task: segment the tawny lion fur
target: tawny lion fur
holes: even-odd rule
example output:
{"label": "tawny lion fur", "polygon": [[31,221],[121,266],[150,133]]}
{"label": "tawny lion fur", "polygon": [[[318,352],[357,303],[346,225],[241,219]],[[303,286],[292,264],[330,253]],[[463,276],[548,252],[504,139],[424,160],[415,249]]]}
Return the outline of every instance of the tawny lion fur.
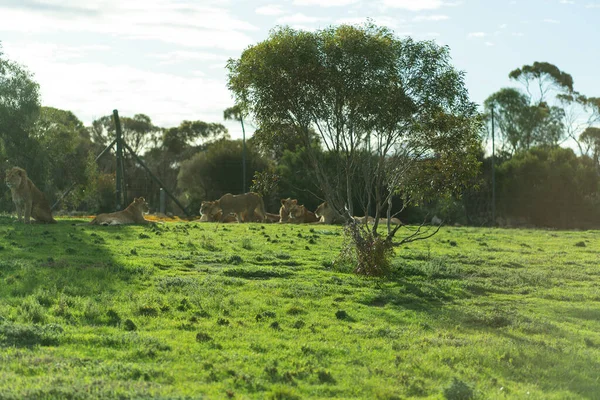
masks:
{"label": "tawny lion fur", "polygon": [[298,206],[292,206],[289,215],[289,222],[296,223],[312,223],[319,222],[319,218],[312,212],[306,209],[305,205],[300,205]]}
{"label": "tawny lion fur", "polygon": [[204,210],[201,206],[201,213],[205,210],[210,216],[215,216],[218,210],[222,212],[220,222],[224,222],[230,214],[235,214],[239,223],[245,221],[252,222],[256,221],[255,213],[261,223],[266,220],[266,211],[262,197],[258,193],[250,192],[244,194],[234,195],[228,193],[224,195],[218,200],[211,202],[203,202]]}
{"label": "tawny lion fur", "polygon": [[144,218],[143,214],[149,211],[148,205],[144,198],[140,197],[141,198],[135,198],[131,204],[124,210],[112,213],[105,213],[97,215],[90,223],[92,225],[114,225],[137,224],[148,224],[153,223]]}
{"label": "tawny lion fur", "polygon": [[297,205],[297,200],[295,199],[288,198],[286,199],[281,199],[281,203],[282,205],[280,208],[279,213],[280,219],[279,217],[279,222],[282,223],[289,222],[289,215],[292,207]]}
{"label": "tawny lion fur", "polygon": [[24,219],[24,223],[29,224],[31,217],[38,222],[45,223],[56,223],[52,215],[50,207],[44,195],[27,176],[27,172],[23,169],[18,167],[14,167],[6,172],[5,182],[11,191],[12,199],[15,204],[19,223]]}

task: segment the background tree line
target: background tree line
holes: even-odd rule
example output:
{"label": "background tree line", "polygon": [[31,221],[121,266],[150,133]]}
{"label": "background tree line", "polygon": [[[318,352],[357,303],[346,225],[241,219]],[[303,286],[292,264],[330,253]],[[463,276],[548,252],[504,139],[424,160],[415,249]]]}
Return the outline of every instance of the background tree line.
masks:
{"label": "background tree line", "polygon": [[[403,221],[419,223],[435,215],[451,223],[478,225],[508,224],[568,228],[587,228],[600,226],[600,98],[587,96],[575,90],[573,77],[552,64],[537,62],[508,72],[518,86],[502,89],[486,98],[481,116],[485,122],[480,133],[477,170],[450,191],[430,193],[405,207],[403,193],[394,192],[393,212],[403,209],[399,216]],[[0,49],[0,166],[3,171],[15,165],[25,168],[34,182],[54,204],[68,189],[70,193],[59,201],[58,209],[94,213],[115,210],[115,159],[112,151],[96,162],[95,157],[116,137],[112,114],[99,118],[86,127],[71,111],[41,106],[38,84],[25,67],[8,59]],[[227,129],[220,123],[199,121],[182,121],[179,126],[167,128],[154,125],[149,115],[121,116],[125,140],[193,214],[197,214],[201,201],[215,199],[228,192],[240,193],[242,189],[242,141],[230,139]],[[255,134],[246,142],[246,185],[262,193],[269,211],[276,212],[281,197],[292,197],[313,210],[326,197],[318,183],[322,179],[340,183],[339,170],[349,171],[351,182],[364,182],[364,166],[377,167],[377,158],[365,152],[362,163],[350,166],[339,148],[332,147],[329,138],[313,128],[299,132],[290,121],[280,120],[256,126]],[[347,114],[333,108],[328,111],[339,119],[330,124],[348,123],[363,124],[364,131],[387,132],[384,123],[398,124],[397,115],[407,104],[392,87],[373,87],[379,96],[383,89],[396,101],[389,110],[368,110],[379,117],[379,125],[368,119],[350,120],[352,107],[363,107],[368,99],[357,90],[344,92],[350,107]],[[344,42],[365,45],[353,56],[386,65],[386,47],[372,37],[357,35],[356,31],[331,29],[322,35],[325,52]],[[159,187],[133,159],[127,154],[125,161],[127,201],[136,196],[145,196],[156,210],[158,203]],[[493,109],[496,153],[496,222],[491,219],[491,160],[489,152]],[[281,38],[303,44],[307,53],[315,39],[297,32],[283,30],[276,33]],[[358,71],[363,66],[331,50],[327,55],[329,63]],[[406,43],[401,50],[433,55],[438,48],[416,42]],[[9,191],[6,187],[0,200],[0,211],[13,211]],[[451,171],[452,159],[432,166],[423,165],[423,170],[437,168],[435,176],[444,177],[442,165]],[[423,160],[443,160],[442,150],[427,155]],[[365,187],[362,183],[351,197],[362,205],[361,193]],[[182,215],[181,210],[168,201],[168,211]],[[320,160],[320,169],[306,167],[316,158]],[[236,118],[247,118],[246,124],[252,124],[254,118],[241,113]],[[372,204],[365,210],[357,209],[354,213],[375,212]],[[330,74],[326,77],[334,86],[336,77]],[[417,181],[423,177],[415,173],[409,178]],[[420,140],[430,139],[424,129]],[[375,186],[368,186],[368,192],[380,190]],[[364,149],[358,146],[350,150],[359,153]],[[323,91],[324,101],[329,92]]]}

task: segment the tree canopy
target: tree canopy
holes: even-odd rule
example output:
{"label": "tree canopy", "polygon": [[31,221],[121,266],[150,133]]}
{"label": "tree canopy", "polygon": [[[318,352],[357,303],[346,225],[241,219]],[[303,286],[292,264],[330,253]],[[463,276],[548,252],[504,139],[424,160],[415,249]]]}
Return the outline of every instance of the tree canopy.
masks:
{"label": "tree canopy", "polygon": [[343,25],[310,32],[283,27],[273,30],[268,39],[245,50],[238,60],[228,60],[229,84],[238,105],[253,117],[262,133],[275,132],[283,126],[293,129],[304,141],[304,147],[310,151],[312,140],[310,133],[313,128],[327,152],[337,154],[333,177],[321,168],[325,163],[318,159],[320,152],[311,152],[311,162],[324,197],[339,213],[350,214],[354,212],[353,198],[357,191],[368,194],[360,206],[366,212],[372,207],[378,217],[394,194],[402,193],[406,202],[417,198],[421,192],[457,188],[477,165],[473,150],[478,147],[477,130],[479,126],[475,104],[470,101],[464,85],[464,74],[452,67],[448,48],[429,41],[415,41],[411,38],[399,39],[387,28],[367,24],[362,26]]}

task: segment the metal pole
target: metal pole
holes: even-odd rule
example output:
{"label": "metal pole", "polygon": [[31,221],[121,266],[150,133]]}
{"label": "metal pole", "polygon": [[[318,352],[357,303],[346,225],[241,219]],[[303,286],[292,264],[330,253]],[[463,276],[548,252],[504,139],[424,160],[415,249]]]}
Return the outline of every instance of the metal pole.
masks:
{"label": "metal pole", "polygon": [[[78,183],[74,182],[70,186],[56,201],[52,206],[50,210],[54,210],[55,208],[60,202],[63,198],[67,196],[76,185]],[[116,142],[116,139],[115,139],[96,157],[94,161],[96,162],[114,146]]]}
{"label": "metal pole", "polygon": [[243,119],[240,115],[240,119],[243,135],[243,140],[242,145],[243,143],[242,154],[242,166],[243,172],[242,180],[243,184],[242,193],[246,193],[246,155],[245,134],[245,130],[243,120]]}
{"label": "metal pole", "polygon": [[122,134],[120,120],[118,114],[118,110],[114,109],[113,112],[113,116],[115,124],[116,130],[116,210],[119,211],[122,209],[123,200],[122,191],[123,171],[122,167],[123,147]]}
{"label": "metal pole", "polygon": [[165,186],[161,180],[155,176],[152,172],[146,165],[143,161],[133,150],[125,141],[123,144],[126,149],[143,168],[148,172],[150,176],[166,193],[181,209],[189,217],[190,215],[186,208],[179,202],[177,198],[166,189]]}
{"label": "metal pole", "polygon": [[494,120],[494,109],[492,104],[491,111],[492,133],[492,225],[496,225],[496,220],[495,216],[496,212],[496,205],[495,182],[495,143]]}
{"label": "metal pole", "polygon": [[160,208],[159,206],[160,211],[162,214],[166,214],[166,196],[165,191],[161,186],[160,191],[160,202],[159,200]]}

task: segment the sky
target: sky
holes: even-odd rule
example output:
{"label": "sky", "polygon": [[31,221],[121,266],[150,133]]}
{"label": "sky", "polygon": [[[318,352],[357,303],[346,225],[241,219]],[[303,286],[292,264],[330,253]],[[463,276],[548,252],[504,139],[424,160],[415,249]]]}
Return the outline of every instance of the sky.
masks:
{"label": "sky", "polygon": [[[600,97],[600,58],[599,43],[600,0],[237,0],[0,0],[0,41],[5,57],[23,64],[40,84],[42,104],[71,111],[88,126],[96,118],[111,114],[117,108],[121,117],[142,113],[150,116],[154,124],[163,127],[178,126],[182,120],[199,120],[226,124],[233,138],[241,137],[241,129],[238,123],[223,121],[223,110],[234,105],[234,100],[227,88],[227,59],[238,59],[245,48],[267,39],[271,28],[284,25],[311,31],[341,24],[359,24],[371,19],[375,24],[390,27],[399,38],[410,36],[417,40],[433,40],[449,47],[453,65],[466,73],[465,82],[472,101],[481,104],[491,94],[504,87],[519,87],[518,83],[508,80],[509,71],[536,61],[550,62],[574,77],[574,89],[588,96]],[[252,134],[252,124],[247,126],[247,136]]]}

